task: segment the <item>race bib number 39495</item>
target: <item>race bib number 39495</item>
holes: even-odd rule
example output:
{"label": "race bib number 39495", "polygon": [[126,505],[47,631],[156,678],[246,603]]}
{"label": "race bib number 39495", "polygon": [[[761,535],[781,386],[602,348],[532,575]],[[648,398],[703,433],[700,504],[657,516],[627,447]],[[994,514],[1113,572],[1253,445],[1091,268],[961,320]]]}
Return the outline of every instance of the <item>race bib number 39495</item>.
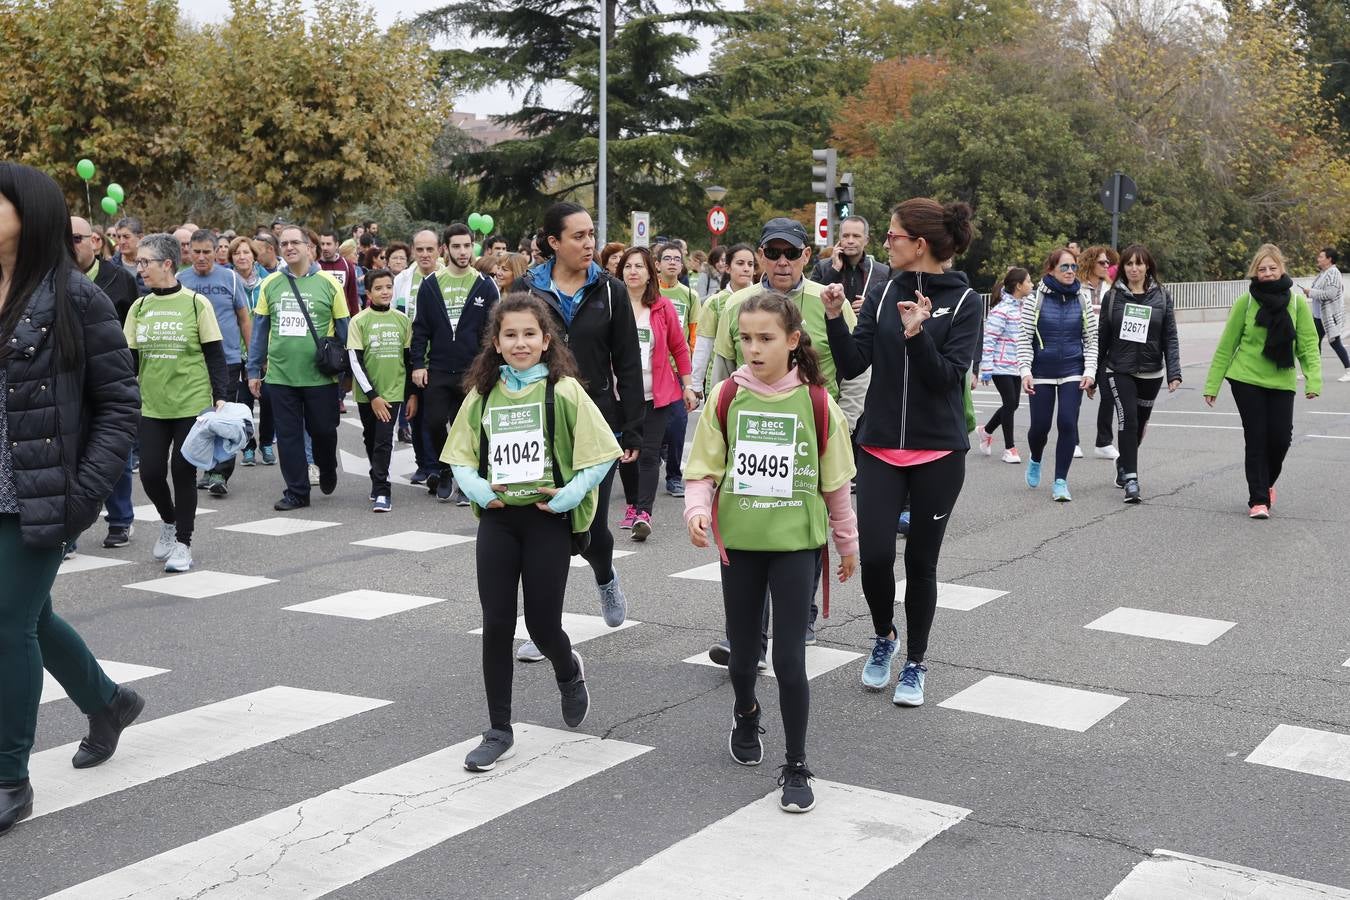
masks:
{"label": "race bib number 39495", "polygon": [[732,450],[732,492],[738,495],[778,498],[790,498],[794,492],[797,418],[796,414],[763,413],[743,411],[738,414],[736,425],[736,437]]}
{"label": "race bib number 39495", "polygon": [[492,484],[514,484],[541,480],[545,470],[545,441],[542,404],[537,403],[493,408],[488,411],[486,425],[489,431],[489,464]]}

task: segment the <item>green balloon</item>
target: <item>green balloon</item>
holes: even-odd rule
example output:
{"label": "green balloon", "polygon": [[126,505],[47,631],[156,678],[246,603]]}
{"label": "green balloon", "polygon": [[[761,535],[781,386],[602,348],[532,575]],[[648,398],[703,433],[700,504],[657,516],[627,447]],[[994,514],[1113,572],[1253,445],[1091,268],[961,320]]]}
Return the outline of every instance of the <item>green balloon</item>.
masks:
{"label": "green balloon", "polygon": [[112,216],[116,214],[118,210],[118,204],[111,196],[105,196],[101,201],[101,207],[108,216]]}
{"label": "green balloon", "polygon": [[482,257],[482,247],[481,243],[475,242],[473,245],[473,252],[475,257]]}
{"label": "green balloon", "polygon": [[112,199],[118,204],[124,203],[125,195],[123,188],[118,183],[110,183],[107,188],[106,193],[108,197]]}
{"label": "green balloon", "polygon": [[485,234],[489,233],[493,230],[494,220],[490,214],[482,214],[480,217],[480,221],[482,226],[481,231]]}
{"label": "green balloon", "polygon": [[77,174],[86,182],[91,180],[95,174],[95,164],[90,160],[85,158],[78,161],[76,168]]}
{"label": "green balloon", "polygon": [[471,230],[476,232],[481,230],[481,217],[479,213],[475,212],[468,215],[467,223]]}

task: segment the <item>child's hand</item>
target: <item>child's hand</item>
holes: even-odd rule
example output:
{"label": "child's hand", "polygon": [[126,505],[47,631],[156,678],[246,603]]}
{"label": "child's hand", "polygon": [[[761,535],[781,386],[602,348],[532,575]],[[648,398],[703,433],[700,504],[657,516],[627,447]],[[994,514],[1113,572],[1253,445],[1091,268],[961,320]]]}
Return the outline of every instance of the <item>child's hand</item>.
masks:
{"label": "child's hand", "polygon": [[707,533],[709,522],[708,516],[703,515],[698,515],[693,517],[688,521],[687,525],[691,541],[694,546],[700,548],[707,548],[709,544]]}
{"label": "child's hand", "polygon": [[[541,486],[538,490],[538,492],[550,498],[557,496],[558,489],[553,487]],[[538,509],[545,512],[552,513],[547,501],[542,501],[535,504]]]}
{"label": "child's hand", "polygon": [[839,583],[843,583],[849,580],[855,572],[857,565],[857,555],[848,555],[840,558],[840,562],[837,570]]}
{"label": "child's hand", "polygon": [[488,504],[486,508],[491,509],[500,509],[505,507],[505,503],[499,499],[494,499]]}
{"label": "child's hand", "polygon": [[372,411],[379,421],[383,423],[388,423],[391,419],[391,408],[389,403],[382,397],[376,397],[371,399],[370,403]]}

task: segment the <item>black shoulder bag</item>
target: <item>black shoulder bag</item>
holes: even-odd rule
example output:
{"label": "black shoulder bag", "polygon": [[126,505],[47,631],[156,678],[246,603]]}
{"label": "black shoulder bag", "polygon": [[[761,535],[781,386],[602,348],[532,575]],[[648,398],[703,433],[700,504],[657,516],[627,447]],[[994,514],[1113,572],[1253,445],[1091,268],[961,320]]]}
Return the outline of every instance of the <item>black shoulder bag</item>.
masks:
{"label": "black shoulder bag", "polygon": [[[552,465],[554,487],[560,489],[565,486],[557,456],[553,446],[553,438],[555,427],[555,385],[550,380],[546,385],[545,405],[547,437]],[[490,482],[488,467],[489,445],[486,429],[480,427],[479,462],[479,476]],[[590,531],[571,532],[571,556],[581,555],[590,547]],[[557,513],[557,515],[568,520],[570,525],[571,513]],[[486,410],[486,397],[483,404]]]}
{"label": "black shoulder bag", "polygon": [[286,274],[316,347],[314,360],[316,367],[321,374],[328,376],[341,376],[347,372],[347,354],[342,342],[335,337],[319,337],[309,312],[298,288],[298,284],[290,271],[285,269]]}

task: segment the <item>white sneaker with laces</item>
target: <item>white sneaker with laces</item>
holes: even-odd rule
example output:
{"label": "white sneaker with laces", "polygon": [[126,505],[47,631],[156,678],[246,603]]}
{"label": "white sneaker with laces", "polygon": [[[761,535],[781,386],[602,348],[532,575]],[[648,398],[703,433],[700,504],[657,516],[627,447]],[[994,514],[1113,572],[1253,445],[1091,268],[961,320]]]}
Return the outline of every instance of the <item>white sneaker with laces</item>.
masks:
{"label": "white sneaker with laces", "polygon": [[152,557],[158,561],[163,561],[169,558],[177,543],[175,524],[161,523],[161,531],[152,550]]}
{"label": "white sneaker with laces", "polygon": [[317,486],[320,482],[320,474],[318,466],[315,464],[310,464],[308,467],[308,476],[311,486]]}
{"label": "white sneaker with laces", "polygon": [[1076,445],[1074,449],[1073,456],[1076,459],[1085,457],[1080,445]]}
{"label": "white sneaker with laces", "polygon": [[191,547],[180,542],[176,542],[173,550],[165,562],[165,572],[181,573],[188,572],[192,565]]}
{"label": "white sneaker with laces", "polygon": [[993,435],[984,432],[981,428],[979,438],[979,446],[982,453],[987,456],[991,455],[992,451]]}
{"label": "white sneaker with laces", "polygon": [[1116,460],[1119,456],[1119,452],[1115,446],[1109,444],[1103,447],[1094,447],[1094,457],[1101,459]]}
{"label": "white sneaker with laces", "polygon": [[1350,383],[1350,369],[1348,369],[1343,375],[1336,380],[1342,383]]}
{"label": "white sneaker with laces", "polygon": [[1019,452],[1016,448],[1009,448],[1004,451],[1001,458],[1004,463],[1019,464],[1022,462]]}

